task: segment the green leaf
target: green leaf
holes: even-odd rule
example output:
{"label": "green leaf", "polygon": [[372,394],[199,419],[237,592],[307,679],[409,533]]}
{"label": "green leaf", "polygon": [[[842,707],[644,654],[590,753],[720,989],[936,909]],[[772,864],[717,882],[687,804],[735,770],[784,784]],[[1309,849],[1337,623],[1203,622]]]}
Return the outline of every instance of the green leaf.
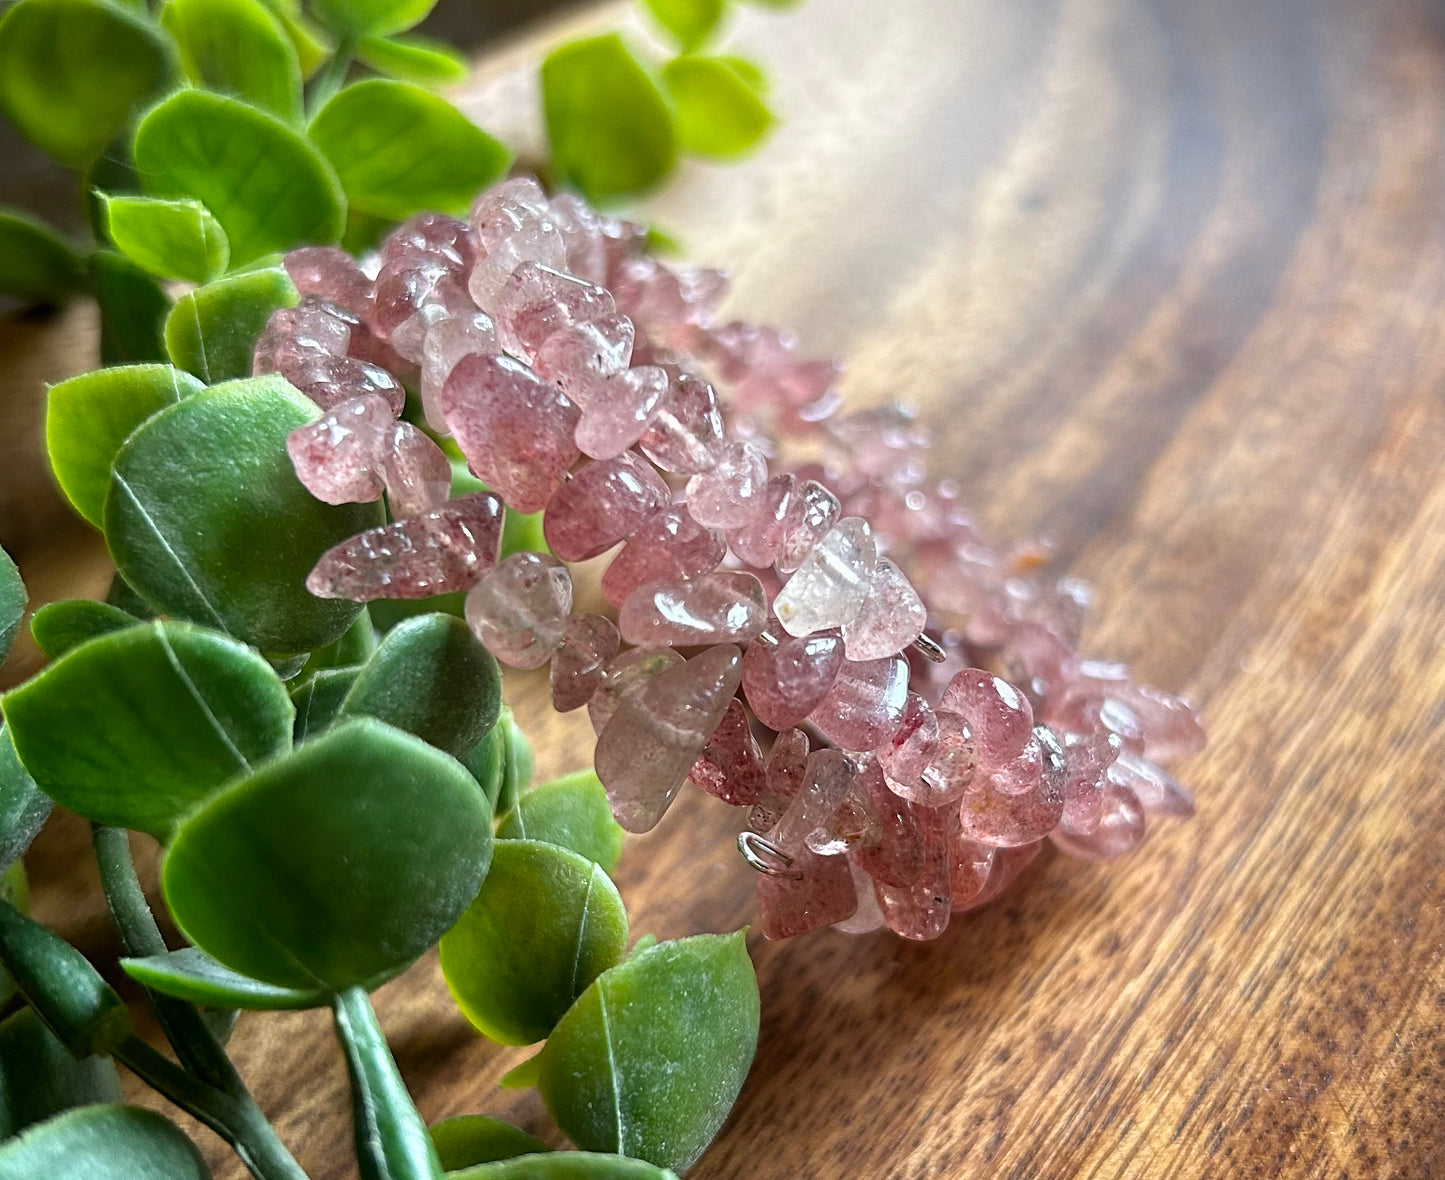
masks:
{"label": "green leaf", "polygon": [[748,81],[725,61],[710,57],[683,55],[664,65],[663,77],[676,107],[679,133],[683,145],[690,151],[701,155],[723,158],[735,156],[755,146],[771,126],[773,116]]}
{"label": "green leaf", "polygon": [[729,935],[703,935],[655,945],[601,975],[564,1016],[541,1052],[540,1092],[557,1125],[583,1150],[611,1151],[683,1171],[695,1161],[719,1130],[741,1089],[756,1050],[759,1021],[759,996],[755,974],[744,944],[742,931]]}
{"label": "green leaf", "polygon": [[78,950],[43,926],[20,913],[12,905],[0,901],[0,959],[22,993],[48,1027],[74,1056],[109,1055],[131,1032],[124,1003]]}
{"label": "green leaf", "polygon": [[400,219],[418,211],[434,209],[453,214],[464,213],[478,192],[503,174],[511,158],[507,150],[441,97],[408,83],[371,78],[343,88],[323,106],[311,123],[307,134],[334,167],[352,208],[375,215]]}
{"label": "green leaf", "polygon": [[163,335],[163,324],[172,304],[170,298],[154,277],[122,255],[108,250],[95,250],[88,258],[90,282],[101,313],[101,360],[107,366],[167,361]]}
{"label": "green leaf", "polygon": [[637,193],[654,185],[676,166],[677,138],[669,105],[650,76],[616,34],[567,43],[550,53],[541,66],[543,105],[554,161],[560,175],[590,197],[600,200]]}
{"label": "green leaf", "polygon": [[692,51],[705,41],[720,20],[724,7],[724,0],[645,0],[646,6],[660,25],[675,38],[683,52]]}
{"label": "green leaf", "polygon": [[0,1023],[0,1140],[6,1139],[33,1125],[73,1107],[121,1100],[120,1080],[114,1062],[104,1057],[75,1058],[44,1024],[32,1008],[24,1008]]}
{"label": "green leaf", "polygon": [[85,286],[86,272],[83,262],[69,243],[43,223],[19,210],[0,210],[0,294],[11,296],[26,303],[48,304],[57,302]]}
{"label": "green leaf", "polygon": [[305,15],[298,0],[262,0],[283,27],[297,54],[303,78],[309,79],[331,54],[332,50],[323,31]]}
{"label": "green leaf", "polygon": [[500,839],[532,839],[567,848],[595,862],[609,874],[619,858],[625,834],[613,817],[604,789],[594,771],[587,769],[542,784],[520,797],[515,806],[502,817],[497,833]]}
{"label": "green leaf", "polygon": [[63,1113],[35,1126],[0,1148],[0,1180],[178,1180],[211,1180],[209,1172],[196,1146],[176,1127],[161,1115],[147,1110],[117,1105],[91,1105]]}
{"label": "green leaf", "polygon": [[436,0],[313,0],[311,7],[321,21],[331,28],[358,36],[385,36],[406,30],[421,22],[435,5]]}
{"label": "green leaf", "polygon": [[122,969],[146,988],[200,1005],[241,1010],[292,1010],[328,1006],[331,998],[325,991],[285,988],[262,982],[231,970],[197,948],[187,948],[145,958],[126,958],[121,960]]}
{"label": "green leaf", "polygon": [[460,757],[473,749],[497,722],[501,703],[501,677],[495,661],[463,621],[446,614],[429,614],[406,620],[390,630],[360,672],[341,707],[341,713],[352,716],[370,715],[419,737],[447,753]]}
{"label": "green leaf", "polygon": [[296,305],[297,293],[283,269],[264,268],[216,280],[181,297],[166,320],[165,337],[168,354],[175,364],[211,384],[250,376],[255,344],[275,309]]}
{"label": "green leaf", "polygon": [[497,1082],[500,1089],[519,1089],[536,1088],[540,1075],[540,1063],[538,1055],[534,1055],[504,1073]]}
{"label": "green leaf", "polygon": [[8,656],[19,629],[28,600],[28,595],[17,566],[6,551],[0,546],[0,664]]}
{"label": "green leaf", "polygon": [[377,37],[364,38],[357,46],[357,57],[372,69],[400,80],[430,86],[439,86],[461,81],[469,75],[470,66],[466,59],[445,42],[427,37],[414,35],[389,38]]}
{"label": "green leaf", "polygon": [[529,840],[507,840],[496,843],[490,870],[476,898],[440,943],[441,966],[450,991],[464,1014],[482,1033],[501,1044],[524,1045],[546,1038],[577,997],[599,974],[621,961],[628,944],[626,911],[614,885],[597,864],[564,848]]}
{"label": "green leaf", "polygon": [[81,168],[100,152],[129,119],[137,104],[163,88],[175,69],[168,42],[144,16],[98,0],[21,0],[0,18],[0,108],[27,138],[71,168]]}
{"label": "green leaf", "polygon": [[341,724],[272,761],[205,803],[178,828],[164,860],[162,879],[166,900],[179,927],[191,942],[236,971],[282,987],[331,990],[373,984],[400,971],[440,938],[476,896],[490,860],[492,843],[488,808],[472,779],[456,761],[409,735],[368,717]]}
{"label": "green leaf", "polygon": [[101,194],[105,211],[107,236],[125,256],[151,274],[199,283],[204,282],[225,270],[229,257],[229,248],[224,231],[200,202],[186,199],[166,200]]}
{"label": "green leaf", "polygon": [[0,700],[20,759],[41,789],[61,804],[95,821],[165,836],[179,817],[224,783],[290,746],[293,710],[283,685],[262,656],[223,635],[180,622],[153,622],[110,633],[79,646]]}
{"label": "green leaf", "polygon": [[63,493],[83,518],[99,528],[102,524],[105,498],[115,455],[126,438],[152,414],[204,388],[202,382],[190,374],[161,363],[113,367],[84,374],[53,385],[48,392],[46,418],[46,443],[52,470]]}
{"label": "green leaf", "polygon": [[677,1180],[675,1173],[640,1160],[613,1155],[574,1151],[522,1156],[468,1168],[449,1175],[448,1180]]}
{"label": "green leaf", "polygon": [[331,506],[316,500],[296,479],[284,446],[288,433],[318,416],[317,407],[276,376],[227,383],[197,394],[154,415],[131,435],[116,457],[104,518],[107,546],[125,580],[159,612],[215,625],[269,653],[304,652],[334,641],[349,628],[362,608],[352,602],[314,598],[305,588],[305,578],[323,552],[344,539],[382,522],[378,504]]}
{"label": "green leaf", "polygon": [[138,596],[129,584],[118,572],[112,575],[105,600],[106,604],[114,606],[139,619],[146,620],[154,619],[156,614],[153,608]]}
{"label": "green leaf", "polygon": [[311,653],[299,674],[304,679],[322,670],[360,665],[370,658],[377,646],[377,636],[367,611],[362,611],[349,629],[336,641]]}
{"label": "green leaf", "polygon": [[527,1154],[544,1153],[550,1150],[542,1140],[504,1121],[483,1115],[463,1115],[444,1120],[432,1125],[429,1132],[444,1170],[448,1172]]}
{"label": "green leaf", "polygon": [[293,741],[297,743],[329,726],[340,713],[342,704],[361,671],[360,666],[320,670],[293,691],[291,696],[296,715],[293,730]]}
{"label": "green leaf", "polygon": [[141,620],[110,604],[83,599],[72,599],[47,604],[38,609],[32,617],[30,627],[37,645],[49,659],[54,661],[92,638],[137,625]]}
{"label": "green leaf", "polygon": [[769,90],[769,81],[762,67],[751,59],[733,54],[717,54],[714,59],[727,65],[752,89],[761,97]]}
{"label": "green leaf", "polygon": [[7,871],[16,864],[44,823],[51,811],[51,799],[40,790],[19,760],[7,724],[0,727],[0,872]]}
{"label": "green leaf", "polygon": [[496,727],[501,747],[501,772],[498,795],[494,803],[494,811],[499,813],[511,810],[525,791],[531,786],[534,774],[535,762],[530,742],[515,721],[511,708],[504,705]]}
{"label": "green leaf", "polygon": [[201,201],[223,226],[229,241],[233,267],[302,243],[332,243],[338,240],[345,225],[345,202],[339,185],[328,163],[308,141],[275,116],[235,99],[198,90],[182,90],[163,101],[143,118],[136,133],[134,150],[137,169],[149,192],[161,197],[190,197]]}
{"label": "green leaf", "polygon": [[182,71],[190,81],[209,90],[240,98],[290,121],[299,121],[302,113],[302,73],[297,51],[280,20],[260,0],[168,0],[161,12],[161,22],[178,43]]}

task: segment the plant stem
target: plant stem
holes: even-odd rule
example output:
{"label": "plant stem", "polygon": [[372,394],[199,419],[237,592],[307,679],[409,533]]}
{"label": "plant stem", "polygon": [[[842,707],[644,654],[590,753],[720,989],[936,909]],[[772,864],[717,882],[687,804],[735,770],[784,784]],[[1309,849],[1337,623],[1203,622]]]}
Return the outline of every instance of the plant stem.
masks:
{"label": "plant stem", "polygon": [[[162,954],[168,950],[138,880],[125,829],[93,823],[93,840],[102,887],[122,946],[129,957],[145,957]],[[187,1068],[205,1083],[235,1096],[247,1096],[245,1087],[231,1062],[196,1008],[187,1002],[147,989],[147,995],[165,1036]]]}
{"label": "plant stem", "polygon": [[314,82],[307,103],[307,118],[313,117],[341,88],[351,64],[354,51],[354,39],[351,34],[343,34],[339,39],[332,56]]}
{"label": "plant stem", "polygon": [[230,1145],[256,1180],[308,1180],[307,1176],[276,1135],[274,1130],[249,1095],[228,1094],[205,1083],[170,1061],[133,1033],[115,1051],[115,1057],[161,1094],[213,1130]]}
{"label": "plant stem", "polygon": [[357,986],[342,991],[334,998],[334,1016],[338,1036],[346,1056],[352,1086],[357,1154],[362,1180],[442,1180],[443,1172],[432,1140],[402,1080],[365,990]]}

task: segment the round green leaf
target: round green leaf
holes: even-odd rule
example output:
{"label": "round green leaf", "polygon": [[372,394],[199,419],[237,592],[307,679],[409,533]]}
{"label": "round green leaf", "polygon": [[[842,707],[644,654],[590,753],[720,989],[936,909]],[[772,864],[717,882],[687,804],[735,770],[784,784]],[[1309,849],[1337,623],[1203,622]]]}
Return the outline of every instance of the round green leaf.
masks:
{"label": "round green leaf", "polygon": [[79,169],[100,152],[127,121],[136,105],[162,88],[173,74],[174,64],[167,41],[143,16],[102,0],[21,0],[0,18],[0,108],[25,136],[66,165]]}
{"label": "round green leaf", "polygon": [[443,1168],[448,1172],[523,1155],[549,1152],[549,1148],[542,1140],[504,1121],[481,1115],[465,1115],[447,1119],[433,1125],[429,1131]]}
{"label": "round green leaf", "polygon": [[121,959],[121,966],[128,975],[150,990],[209,1007],[246,1010],[289,1010],[328,1006],[331,997],[324,991],[277,987],[235,972],[196,948],[191,947],[150,957]]}
{"label": "round green leaf", "polygon": [[769,89],[769,81],[761,66],[751,59],[733,54],[718,54],[714,59],[727,65],[751,88],[762,97]]}
{"label": "round green leaf", "polygon": [[551,53],[540,68],[545,117],[555,164],[562,176],[592,198],[601,199],[635,193],[654,185],[675,167],[677,151],[676,134],[669,106],[651,77],[616,34],[567,43]]}
{"label": "round green leaf", "polygon": [[65,1112],[33,1127],[0,1147],[0,1180],[55,1180],[62,1177],[90,1180],[210,1180],[210,1174],[197,1148],[179,1129],[159,1114],[138,1108],[115,1105],[92,1105]]}
{"label": "round green leaf", "polygon": [[441,966],[452,995],[467,1018],[488,1037],[503,1044],[524,1045],[546,1038],[574,1001],[600,973],[620,962],[627,949],[627,916],[617,889],[598,865],[571,851],[534,841],[508,840],[496,843],[490,870],[477,896],[453,928],[440,939]]}
{"label": "round green leaf", "polygon": [[104,635],[76,648],[0,700],[20,759],[41,789],[61,804],[95,821],[165,836],[176,819],[224,783],[290,746],[293,711],[284,687],[264,658],[224,635],[179,622],[153,622]]}
{"label": "round green leaf", "polygon": [[205,388],[194,376],[168,365],[148,364],[112,367],[73,377],[49,388],[46,417],[46,443],[51,465],[60,488],[83,518],[98,527],[102,525],[105,499],[113,459],[125,439],[153,413]]}
{"label": "round green leaf", "polygon": [[83,599],[73,599],[46,604],[35,612],[31,620],[31,632],[39,648],[50,660],[58,659],[72,649],[95,637],[137,625],[141,620],[110,604]]}
{"label": "round green leaf", "polygon": [[274,310],[295,305],[298,294],[283,269],[265,268],[219,279],[182,296],[168,315],[164,329],[167,351],[174,364],[211,384],[250,376],[255,344]]}
{"label": "round green leaf", "polygon": [[118,1102],[121,1097],[120,1079],[112,1059],[101,1057],[75,1058],[44,1024],[32,1008],[24,1008],[0,1023],[0,1139],[9,1138],[26,1128],[70,1108],[95,1103]]}
{"label": "round green leaf", "polygon": [[609,874],[620,856],[625,834],[613,817],[604,789],[593,770],[587,769],[545,783],[520,796],[515,806],[502,817],[497,832],[498,838],[536,840],[566,848],[595,862]]}
{"label": "round green leaf", "polygon": [[0,873],[6,872],[16,864],[44,823],[51,810],[51,800],[37,786],[20,761],[7,725],[0,726]]}
{"label": "round green leaf", "polygon": [[331,28],[361,36],[384,36],[409,29],[423,20],[435,5],[436,0],[313,0],[311,7],[319,19]]}
{"label": "round green leaf", "polygon": [[235,99],[198,90],[181,90],[147,113],[136,132],[134,152],[137,169],[148,191],[159,197],[191,197],[202,202],[223,226],[229,241],[233,267],[302,243],[330,243],[338,240],[345,225],[345,205],[339,184],[328,163],[308,141],[275,116]]}
{"label": "round green leaf", "polygon": [[84,286],[86,268],[70,244],[39,221],[18,210],[2,210],[0,214],[0,294],[8,295],[27,303],[53,303]]}
{"label": "round green leaf", "polygon": [[320,670],[291,692],[291,696],[296,712],[292,739],[297,743],[329,726],[340,713],[342,704],[360,672],[360,666]]}
{"label": "round green leaf", "polygon": [[338,542],[382,521],[378,504],[331,506],[316,500],[296,479],[284,446],[288,433],[316,417],[317,408],[279,377],[263,377],[222,385],[193,396],[154,415],[131,435],[116,457],[104,518],[107,545],[122,575],[157,611],[218,626],[267,652],[307,652],[339,638],[361,611],[356,603],[312,597],[304,582],[319,556]]}
{"label": "round green leaf", "polygon": [[17,566],[4,549],[0,547],[0,663],[7,657],[19,629],[28,600],[28,595]]}
{"label": "round green leaf", "polygon": [[730,157],[746,151],[758,143],[772,123],[772,115],[750,83],[727,62],[711,57],[683,55],[667,63],[663,71],[664,80],[676,106],[679,135],[684,146],[694,153],[715,157]]}
{"label": "round green leaf", "polygon": [[428,614],[405,620],[389,631],[356,678],[340,709],[342,713],[353,716],[370,715],[418,736],[438,748],[459,758],[475,748],[497,721],[501,704],[501,677],[494,658],[478,642],[465,622],[447,614]]}
{"label": "round green leaf", "polygon": [[539,1089],[557,1125],[583,1150],[612,1151],[682,1172],[694,1162],[719,1130],[739,1093],[756,1051],[760,995],[741,931],[730,935],[703,935],[655,945],[601,975],[564,1016],[541,1051]]}
{"label": "round green leaf", "polygon": [[468,61],[445,42],[422,36],[400,36],[392,38],[372,37],[363,39],[357,46],[357,57],[372,69],[400,80],[431,86],[445,85],[463,80],[469,73]]}
{"label": "round green leaf", "polygon": [[511,158],[507,150],[441,97],[411,84],[383,79],[369,79],[341,89],[316,115],[307,134],[334,167],[352,208],[397,220],[424,209],[462,214],[478,192],[503,174]]}
{"label": "round green leaf", "polygon": [[717,25],[723,13],[724,0],[645,0],[646,6],[660,25],[674,37],[684,52],[694,50],[704,41]]}
{"label": "round green leaf", "polygon": [[585,1152],[552,1152],[545,1154],[526,1155],[471,1167],[449,1174],[448,1180],[677,1180],[675,1173],[640,1160],[620,1156]]}
{"label": "round green leaf", "polygon": [[101,360],[107,366],[166,361],[167,356],[162,333],[165,319],[171,308],[171,300],[156,278],[120,254],[109,250],[95,250],[87,260],[91,286],[101,312]]}
{"label": "round green leaf", "polygon": [[476,895],[490,862],[492,843],[488,807],[472,779],[456,761],[409,735],[368,717],[338,725],[267,764],[208,801],[178,828],[163,863],[162,882],[170,912],[190,941],[233,970],[280,987],[333,990],[376,983],[404,969],[448,930]]}
{"label": "round green leaf", "polygon": [[186,199],[167,200],[130,196],[102,196],[108,236],[120,251],[132,261],[154,275],[194,282],[204,282],[225,270],[229,257],[229,248],[224,231],[200,202]]}
{"label": "round green leaf", "polygon": [[297,51],[279,19],[260,0],[168,0],[161,12],[161,22],[178,43],[182,70],[190,81],[215,92],[236,96],[292,122],[300,119],[302,111],[302,75]]}
{"label": "round green leaf", "polygon": [[519,798],[531,786],[535,768],[534,754],[529,740],[515,721],[515,717],[510,707],[504,706],[494,731],[498,736],[500,747],[500,773],[497,796],[494,802],[494,811],[499,814],[515,807]]}

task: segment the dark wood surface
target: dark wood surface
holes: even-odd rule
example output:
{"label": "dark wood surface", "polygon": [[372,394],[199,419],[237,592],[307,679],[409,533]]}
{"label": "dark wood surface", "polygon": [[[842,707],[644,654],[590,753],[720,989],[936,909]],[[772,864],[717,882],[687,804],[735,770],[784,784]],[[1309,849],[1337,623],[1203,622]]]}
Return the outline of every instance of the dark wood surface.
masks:
{"label": "dark wood surface", "polygon": [[[1445,329],[1445,31],[1438,9],[1415,0],[1008,0],[811,0],[793,13],[750,15],[737,41],[773,66],[783,125],[760,156],[737,169],[693,168],[648,211],[701,258],[733,268],[736,312],[797,327],[807,346],[849,359],[848,393],[859,405],[899,394],[920,403],[939,440],[936,460],[999,535],[1047,533],[1065,567],[1098,587],[1086,645],[1202,702],[1213,742],[1182,774],[1198,791],[1198,818],[1160,826],[1140,853],[1110,867],[1044,857],[1006,898],[924,945],[827,933],[753,949],[764,997],[761,1051],[732,1119],[694,1177],[1405,1178],[1445,1177]],[[693,794],[625,854],[619,878],[637,930],[672,936],[749,921],[752,874],[731,849],[732,814]],[[485,1109],[552,1136],[535,1095],[497,1093],[495,1079],[521,1055],[492,1047],[467,1030],[429,958],[376,998],[402,1067],[428,1119]],[[234,1041],[241,1065],[302,1162],[319,1178],[352,1174],[344,1077],[323,1013],[244,1018]],[[38,912],[103,956],[108,945],[74,824],[58,823],[32,855]],[[58,532],[42,506],[6,492],[0,520],[44,594],[104,584],[97,552]],[[88,361],[74,349],[91,325],[83,309],[55,326],[0,329],[6,386]],[[485,62],[468,102],[493,127],[524,129],[532,113],[526,71],[551,31]],[[548,774],[584,763],[591,749],[585,720],[552,717],[540,678],[516,676],[508,687]],[[238,1173],[207,1137],[223,1176]]]}

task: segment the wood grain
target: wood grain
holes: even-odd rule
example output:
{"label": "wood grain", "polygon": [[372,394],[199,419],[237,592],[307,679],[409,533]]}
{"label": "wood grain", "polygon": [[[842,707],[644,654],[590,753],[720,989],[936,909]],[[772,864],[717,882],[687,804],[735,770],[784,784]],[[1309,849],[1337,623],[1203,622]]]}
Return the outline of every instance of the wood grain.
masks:
{"label": "wood grain", "polygon": [[[937,461],[1000,535],[1048,533],[1064,567],[1095,582],[1100,602],[1085,644],[1201,701],[1213,733],[1209,751],[1184,770],[1201,803],[1195,822],[1162,825],[1140,854],[1110,867],[1045,857],[1007,898],[926,945],[825,934],[753,948],[763,991],[762,1048],[732,1120],[693,1177],[1285,1177],[1426,1179],[1445,1175],[1445,656],[1445,199],[1445,26],[1439,6],[1416,0],[1010,0],[811,0],[798,11],[745,17],[735,39],[772,67],[783,125],[760,156],[739,169],[694,167],[647,211],[703,258],[733,269],[737,312],[795,326],[808,347],[846,356],[853,400],[915,399],[938,434]],[[668,936],[733,927],[750,919],[750,872],[731,851],[729,811],[693,794],[625,855],[619,879],[637,928]],[[467,1031],[429,959],[378,995],[379,1012],[427,1118],[487,1109],[555,1138],[535,1097],[493,1090],[518,1053],[494,1049]],[[246,1018],[235,1037],[239,1061],[300,1158],[317,1178],[352,1175],[343,1073],[322,1014]],[[56,824],[32,857],[39,913],[104,954],[103,927],[74,867],[78,825]],[[466,100],[489,127],[535,136],[527,69],[555,33],[547,29],[484,62]],[[591,744],[585,721],[551,715],[540,679],[516,676],[508,687],[549,774],[584,762]],[[223,1177],[238,1171],[208,1138]]]}

